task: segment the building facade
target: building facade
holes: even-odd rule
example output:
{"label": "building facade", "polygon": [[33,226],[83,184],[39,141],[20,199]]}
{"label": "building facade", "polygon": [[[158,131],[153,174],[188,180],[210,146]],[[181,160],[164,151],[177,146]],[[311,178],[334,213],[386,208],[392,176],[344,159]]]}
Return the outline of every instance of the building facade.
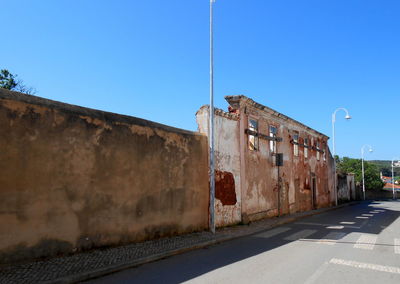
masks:
{"label": "building facade", "polygon": [[[243,95],[225,97],[230,106],[227,112],[215,108],[215,133],[216,197],[215,209],[217,226],[224,226],[242,222],[252,221],[268,217],[290,214],[334,205],[336,197],[333,188],[334,169],[333,162],[327,143],[329,137],[307,126],[272,109],[262,105]],[[203,106],[196,114],[198,126],[201,133],[207,134],[209,125],[209,106]]]}

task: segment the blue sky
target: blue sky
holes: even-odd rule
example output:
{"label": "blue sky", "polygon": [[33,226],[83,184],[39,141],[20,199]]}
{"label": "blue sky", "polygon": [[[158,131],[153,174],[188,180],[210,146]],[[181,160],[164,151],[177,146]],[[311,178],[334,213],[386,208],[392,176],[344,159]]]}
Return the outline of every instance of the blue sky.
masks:
{"label": "blue sky", "polygon": [[[344,113],[339,113],[337,119],[337,152],[342,156],[359,157],[361,145],[371,144],[375,151],[366,159],[390,159],[400,155],[399,107],[400,103],[400,0],[337,0],[333,1],[309,0],[216,0],[215,7],[215,106],[226,109],[225,95],[243,94],[331,136],[331,114],[337,107],[346,107],[354,119],[348,122],[344,120]],[[0,68],[5,68],[18,75],[27,84],[36,88],[38,96],[69,103],[143,118],[184,129],[196,130],[195,113],[200,106],[209,103],[209,13],[209,0],[148,0],[144,1],[62,0],[15,0],[2,2],[1,16],[3,25],[0,49]]]}

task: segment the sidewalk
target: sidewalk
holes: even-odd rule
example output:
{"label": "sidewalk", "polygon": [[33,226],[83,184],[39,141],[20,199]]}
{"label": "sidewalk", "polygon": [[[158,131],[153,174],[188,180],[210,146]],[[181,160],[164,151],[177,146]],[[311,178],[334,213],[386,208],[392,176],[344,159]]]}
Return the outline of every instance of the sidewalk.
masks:
{"label": "sidewalk", "polygon": [[201,232],[185,235],[155,240],[118,247],[113,248],[101,249],[79,254],[12,266],[0,267],[0,283],[71,283],[81,281],[111,273],[191,250],[208,246],[225,241],[254,234],[282,224],[289,223],[302,218],[322,213],[358,203],[359,202],[353,202],[334,207],[321,209],[275,218],[266,219],[252,223],[248,225],[241,225],[218,229],[215,235],[208,232]]}

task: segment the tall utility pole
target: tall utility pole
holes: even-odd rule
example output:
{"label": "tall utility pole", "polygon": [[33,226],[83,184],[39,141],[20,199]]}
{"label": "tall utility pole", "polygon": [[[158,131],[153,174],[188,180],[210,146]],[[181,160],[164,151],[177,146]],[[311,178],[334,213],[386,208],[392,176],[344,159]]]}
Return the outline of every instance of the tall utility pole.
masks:
{"label": "tall utility pole", "polygon": [[369,152],[372,152],[373,151],[371,146],[369,145],[364,145],[364,147],[363,145],[361,149],[362,165],[362,183],[363,189],[362,187],[363,191],[363,200],[367,199],[366,198],[365,193],[365,179],[364,162],[364,149],[365,147],[369,147]]}
{"label": "tall utility pole", "polygon": [[393,199],[395,199],[395,188],[394,183],[395,185],[394,180],[394,159],[392,159],[392,165],[391,163],[392,169],[392,189]]}
{"label": "tall utility pole", "polygon": [[336,161],[335,157],[336,153],[335,144],[335,131],[336,113],[341,110],[344,111],[345,111],[346,114],[345,119],[347,120],[351,119],[351,115],[350,117],[348,110],[344,108],[337,108],[332,115],[332,136],[333,142],[332,144],[333,148],[334,168],[334,183],[335,203],[336,207],[338,204],[338,199],[337,182]]}
{"label": "tall utility pole", "polygon": [[210,158],[210,203],[209,210],[210,214],[209,219],[209,226],[212,233],[215,233],[215,209],[214,205],[215,201],[215,174],[214,151],[214,94],[213,61],[213,5],[216,0],[210,0],[210,102],[209,115],[210,119],[209,124],[209,136]]}
{"label": "tall utility pole", "polygon": [[394,161],[397,159],[399,162],[400,160],[399,158],[393,158],[392,161],[392,165],[391,163],[392,169],[392,189],[393,199],[396,199],[395,185],[394,176]]}

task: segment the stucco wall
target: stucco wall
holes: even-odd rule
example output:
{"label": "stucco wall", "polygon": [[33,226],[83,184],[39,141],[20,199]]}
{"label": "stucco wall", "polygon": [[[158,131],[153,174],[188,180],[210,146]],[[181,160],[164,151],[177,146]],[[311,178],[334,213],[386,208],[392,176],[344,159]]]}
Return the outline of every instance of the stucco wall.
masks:
{"label": "stucco wall", "polygon": [[[273,216],[289,214],[333,205],[335,198],[333,187],[333,159],[327,145],[328,137],[300,123],[266,107],[262,106],[243,96],[227,96],[227,100],[230,105],[228,113],[218,109],[215,113],[216,174],[221,171],[225,173],[234,173],[236,196],[240,197],[234,207],[222,206],[217,197],[216,210],[216,218],[218,226],[227,225],[240,220],[246,222]],[[277,170],[275,153],[270,152],[270,141],[266,138],[269,134],[270,125],[277,127],[277,134],[282,140],[276,143],[277,153],[283,153],[284,165]],[[258,133],[265,137],[258,140],[258,150],[249,150],[249,119],[257,120],[258,124]],[[200,132],[208,134],[208,107],[202,107],[197,114],[197,121]],[[294,133],[299,134],[299,156],[294,155],[293,137]],[[309,137],[308,158],[304,154],[304,137]],[[316,140],[320,142],[320,150],[325,151],[325,156],[321,151],[319,160],[317,159]],[[216,181],[216,189],[219,183],[217,174]],[[235,214],[240,210],[241,216]]]}
{"label": "stucco wall", "polygon": [[[279,169],[280,184],[278,188],[278,169],[275,165],[275,155],[271,153],[268,140],[259,138],[259,149],[255,151],[250,150],[248,146],[248,135],[243,135],[241,143],[243,150],[242,158],[245,162],[245,180],[243,192],[243,214],[248,215],[251,220],[272,216],[288,214],[329,206],[332,200],[331,196],[332,186],[329,180],[331,162],[331,158],[327,144],[327,137],[285,116],[261,106],[246,98],[242,98],[237,101],[233,100],[231,107],[238,109],[242,123],[241,133],[244,133],[248,126],[249,119],[258,120],[258,133],[269,136],[269,126],[275,126],[278,131],[277,136],[283,139],[277,143],[277,153],[283,153],[284,161],[284,166]],[[299,135],[298,157],[294,155],[293,137],[295,133]],[[302,145],[305,137],[309,138],[309,147],[313,145],[314,149],[309,148],[307,159],[304,154],[305,149]],[[322,152],[318,161],[315,147],[317,139],[320,144],[320,149],[326,151],[325,160]],[[313,179],[316,180],[313,186]]]}
{"label": "stucco wall", "polygon": [[[338,202],[342,203],[347,202],[351,200],[356,200],[356,194],[355,181],[354,174],[350,174],[344,175],[338,174]],[[361,199],[363,195],[361,191]]]}
{"label": "stucco wall", "polygon": [[71,252],[103,246],[109,246],[204,229],[208,227],[208,175],[207,138],[203,135],[169,127],[141,119],[73,106],[0,89],[0,262],[7,262]]}
{"label": "stucco wall", "polygon": [[[338,190],[338,202],[343,203],[343,202],[347,202],[351,200],[351,189],[349,186],[349,176],[345,175],[338,174],[337,180]],[[352,176],[353,178],[354,180],[354,176]]]}
{"label": "stucco wall", "polygon": [[355,178],[354,174],[348,174],[347,177],[347,186],[349,189],[350,200],[354,200],[356,199],[355,182]]}
{"label": "stucco wall", "polygon": [[[374,200],[393,199],[393,194],[392,190],[366,190],[366,200]],[[363,200],[363,197],[362,188],[360,187],[356,189],[359,191],[359,196],[360,196],[359,200]],[[395,190],[395,196],[397,199],[400,198],[400,192],[396,192]]]}
{"label": "stucco wall", "polygon": [[[239,130],[239,118],[232,114],[225,113],[220,110],[215,110],[215,133],[217,138],[215,142],[215,156],[216,178],[215,218],[216,225],[217,227],[235,224],[241,222],[241,216],[240,165]],[[208,106],[204,106],[196,113],[196,118],[200,133],[208,134],[209,128],[209,110]]]}

